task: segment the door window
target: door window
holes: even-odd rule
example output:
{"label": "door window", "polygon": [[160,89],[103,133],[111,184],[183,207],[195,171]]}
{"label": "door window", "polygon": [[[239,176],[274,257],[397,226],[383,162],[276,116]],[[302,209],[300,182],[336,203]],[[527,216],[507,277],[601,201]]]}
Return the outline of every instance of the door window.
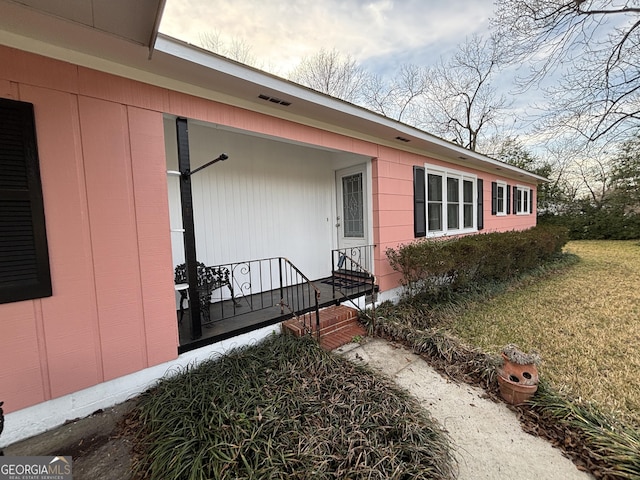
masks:
{"label": "door window", "polygon": [[343,207],[344,237],[355,238],[364,238],[363,180],[361,172],[355,174],[342,177]]}

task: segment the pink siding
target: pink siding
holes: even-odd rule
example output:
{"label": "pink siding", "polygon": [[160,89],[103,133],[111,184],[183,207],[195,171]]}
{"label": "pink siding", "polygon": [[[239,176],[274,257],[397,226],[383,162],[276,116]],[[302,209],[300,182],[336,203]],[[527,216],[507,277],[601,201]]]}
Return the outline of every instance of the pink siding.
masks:
{"label": "pink siding", "polygon": [[171,251],[171,241],[167,231],[168,196],[156,194],[166,190],[166,167],[162,116],[147,110],[129,107],[128,112],[128,122],[131,134],[131,153],[136,215],[138,227],[138,250],[144,254],[139,257],[144,318],[147,319],[145,332],[147,349],[148,363],[152,365],[173,359],[177,340],[176,317],[166,313],[175,311],[174,295],[167,296],[166,291],[173,291],[173,270],[171,264],[166,264],[166,252]]}
{"label": "pink siding", "polygon": [[47,229],[54,296],[37,303],[42,304],[46,353],[51,391],[53,397],[95,384],[103,379],[100,352],[99,338],[96,326],[95,288],[92,281],[93,273],[85,189],[77,100],[74,95],[38,87],[21,86],[21,99],[35,104],[38,142],[44,196],[56,201],[46,208]]}
{"label": "pink siding", "polygon": [[[163,107],[168,101],[168,92],[128,81],[120,84],[115,77],[0,46],[0,96],[34,103],[53,289],[53,297],[0,305],[3,333],[0,337],[0,397],[5,403],[5,412],[10,412],[175,358],[178,346],[174,299],[166,185],[162,112],[126,106],[128,102],[150,107]],[[91,96],[79,95],[80,90],[91,91]]]}
{"label": "pink siding", "polygon": [[[392,248],[415,241],[413,218],[413,166],[423,166],[427,164],[446,167],[475,174],[483,180],[484,200],[484,232],[490,232],[528,229],[536,224],[535,208],[531,215],[515,215],[499,216],[491,215],[491,182],[500,179],[511,185],[518,184],[515,181],[456,165],[451,165],[441,161],[407,153],[402,153],[386,148],[381,148],[379,156],[373,163],[374,221],[374,243],[378,246],[376,254],[376,276],[382,292],[399,286],[400,275],[391,269],[386,261],[385,253],[388,248]],[[535,189],[535,185],[523,184],[531,187]]]}
{"label": "pink siding", "polygon": [[48,378],[42,370],[41,359],[46,353],[38,341],[38,328],[37,324],[40,319],[36,317],[36,308],[33,302],[20,302],[0,305],[0,318],[2,322],[2,334],[0,338],[0,394],[5,404],[3,408],[6,412],[44,401],[48,398]]}
{"label": "pink siding", "polygon": [[142,369],[146,364],[146,351],[140,282],[139,253],[138,247],[126,107],[122,105],[80,96],[79,101],[80,121],[83,138],[83,152],[86,160],[85,169],[90,228],[92,235],[99,326],[104,362],[104,379],[110,379]]}
{"label": "pink siding", "polygon": [[[399,277],[386,262],[385,249],[413,241],[412,165],[440,164],[424,157],[226,105],[0,46],[0,96],[32,102],[35,108],[54,296],[44,299],[0,305],[3,334],[0,338],[0,398],[7,413],[175,358],[178,346],[174,299],[162,115],[166,113],[372,157],[373,181],[372,185],[376,273],[383,291],[397,286]],[[526,228],[535,224],[535,216],[491,217],[490,212],[490,175],[478,173],[485,181],[485,231]]]}

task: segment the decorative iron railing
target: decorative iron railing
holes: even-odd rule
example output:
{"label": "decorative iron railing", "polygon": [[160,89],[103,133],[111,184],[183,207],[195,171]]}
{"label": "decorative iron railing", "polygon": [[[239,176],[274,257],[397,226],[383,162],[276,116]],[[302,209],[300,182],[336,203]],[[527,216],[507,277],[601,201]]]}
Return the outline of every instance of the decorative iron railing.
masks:
{"label": "decorative iron railing", "polygon": [[284,257],[270,258],[223,264],[208,267],[225,281],[214,282],[212,291],[207,293],[206,306],[201,314],[202,326],[211,326],[226,319],[255,312],[258,317],[258,312],[272,310],[271,314],[284,317],[297,317],[303,322],[307,331],[316,331],[319,324],[319,289],[294,265]]}
{"label": "decorative iron railing", "polygon": [[373,296],[376,290],[375,277],[373,274],[373,261],[374,245],[359,246],[332,250],[332,276],[333,294],[334,298],[341,296],[345,298],[352,298],[361,295],[365,295],[365,303],[367,303],[366,296],[368,295]]}

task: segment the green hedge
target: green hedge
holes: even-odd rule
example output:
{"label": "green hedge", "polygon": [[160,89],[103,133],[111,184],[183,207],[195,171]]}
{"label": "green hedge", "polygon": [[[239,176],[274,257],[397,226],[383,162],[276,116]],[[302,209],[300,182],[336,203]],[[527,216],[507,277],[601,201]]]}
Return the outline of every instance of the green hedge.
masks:
{"label": "green hedge", "polygon": [[549,214],[543,214],[538,217],[539,224],[547,226],[551,225],[567,227],[570,240],[627,240],[640,239],[640,213],[628,212],[621,208],[608,208],[597,209],[586,205],[580,210],[557,215]]}
{"label": "green hedge", "polygon": [[473,235],[451,238],[427,239],[400,246],[396,249],[387,249],[386,254],[391,266],[402,275],[402,285],[408,288],[408,294],[413,295],[423,293],[438,296],[444,293],[461,290],[491,282],[503,281],[535,268],[557,256],[568,241],[567,229],[559,227],[538,226],[528,230]]}

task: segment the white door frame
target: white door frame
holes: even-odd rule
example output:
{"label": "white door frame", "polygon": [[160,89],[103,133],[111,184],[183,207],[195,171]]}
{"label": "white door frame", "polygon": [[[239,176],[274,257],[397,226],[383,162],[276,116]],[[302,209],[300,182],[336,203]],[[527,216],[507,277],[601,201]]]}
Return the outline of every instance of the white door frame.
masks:
{"label": "white door frame", "polygon": [[[370,243],[370,214],[369,210],[370,200],[370,194],[368,170],[367,163],[354,166],[335,171],[336,181],[336,215],[335,222],[338,248],[348,248],[366,245]],[[363,233],[362,237],[345,237],[344,232],[344,223],[343,177],[361,174],[362,184],[362,231]]]}

